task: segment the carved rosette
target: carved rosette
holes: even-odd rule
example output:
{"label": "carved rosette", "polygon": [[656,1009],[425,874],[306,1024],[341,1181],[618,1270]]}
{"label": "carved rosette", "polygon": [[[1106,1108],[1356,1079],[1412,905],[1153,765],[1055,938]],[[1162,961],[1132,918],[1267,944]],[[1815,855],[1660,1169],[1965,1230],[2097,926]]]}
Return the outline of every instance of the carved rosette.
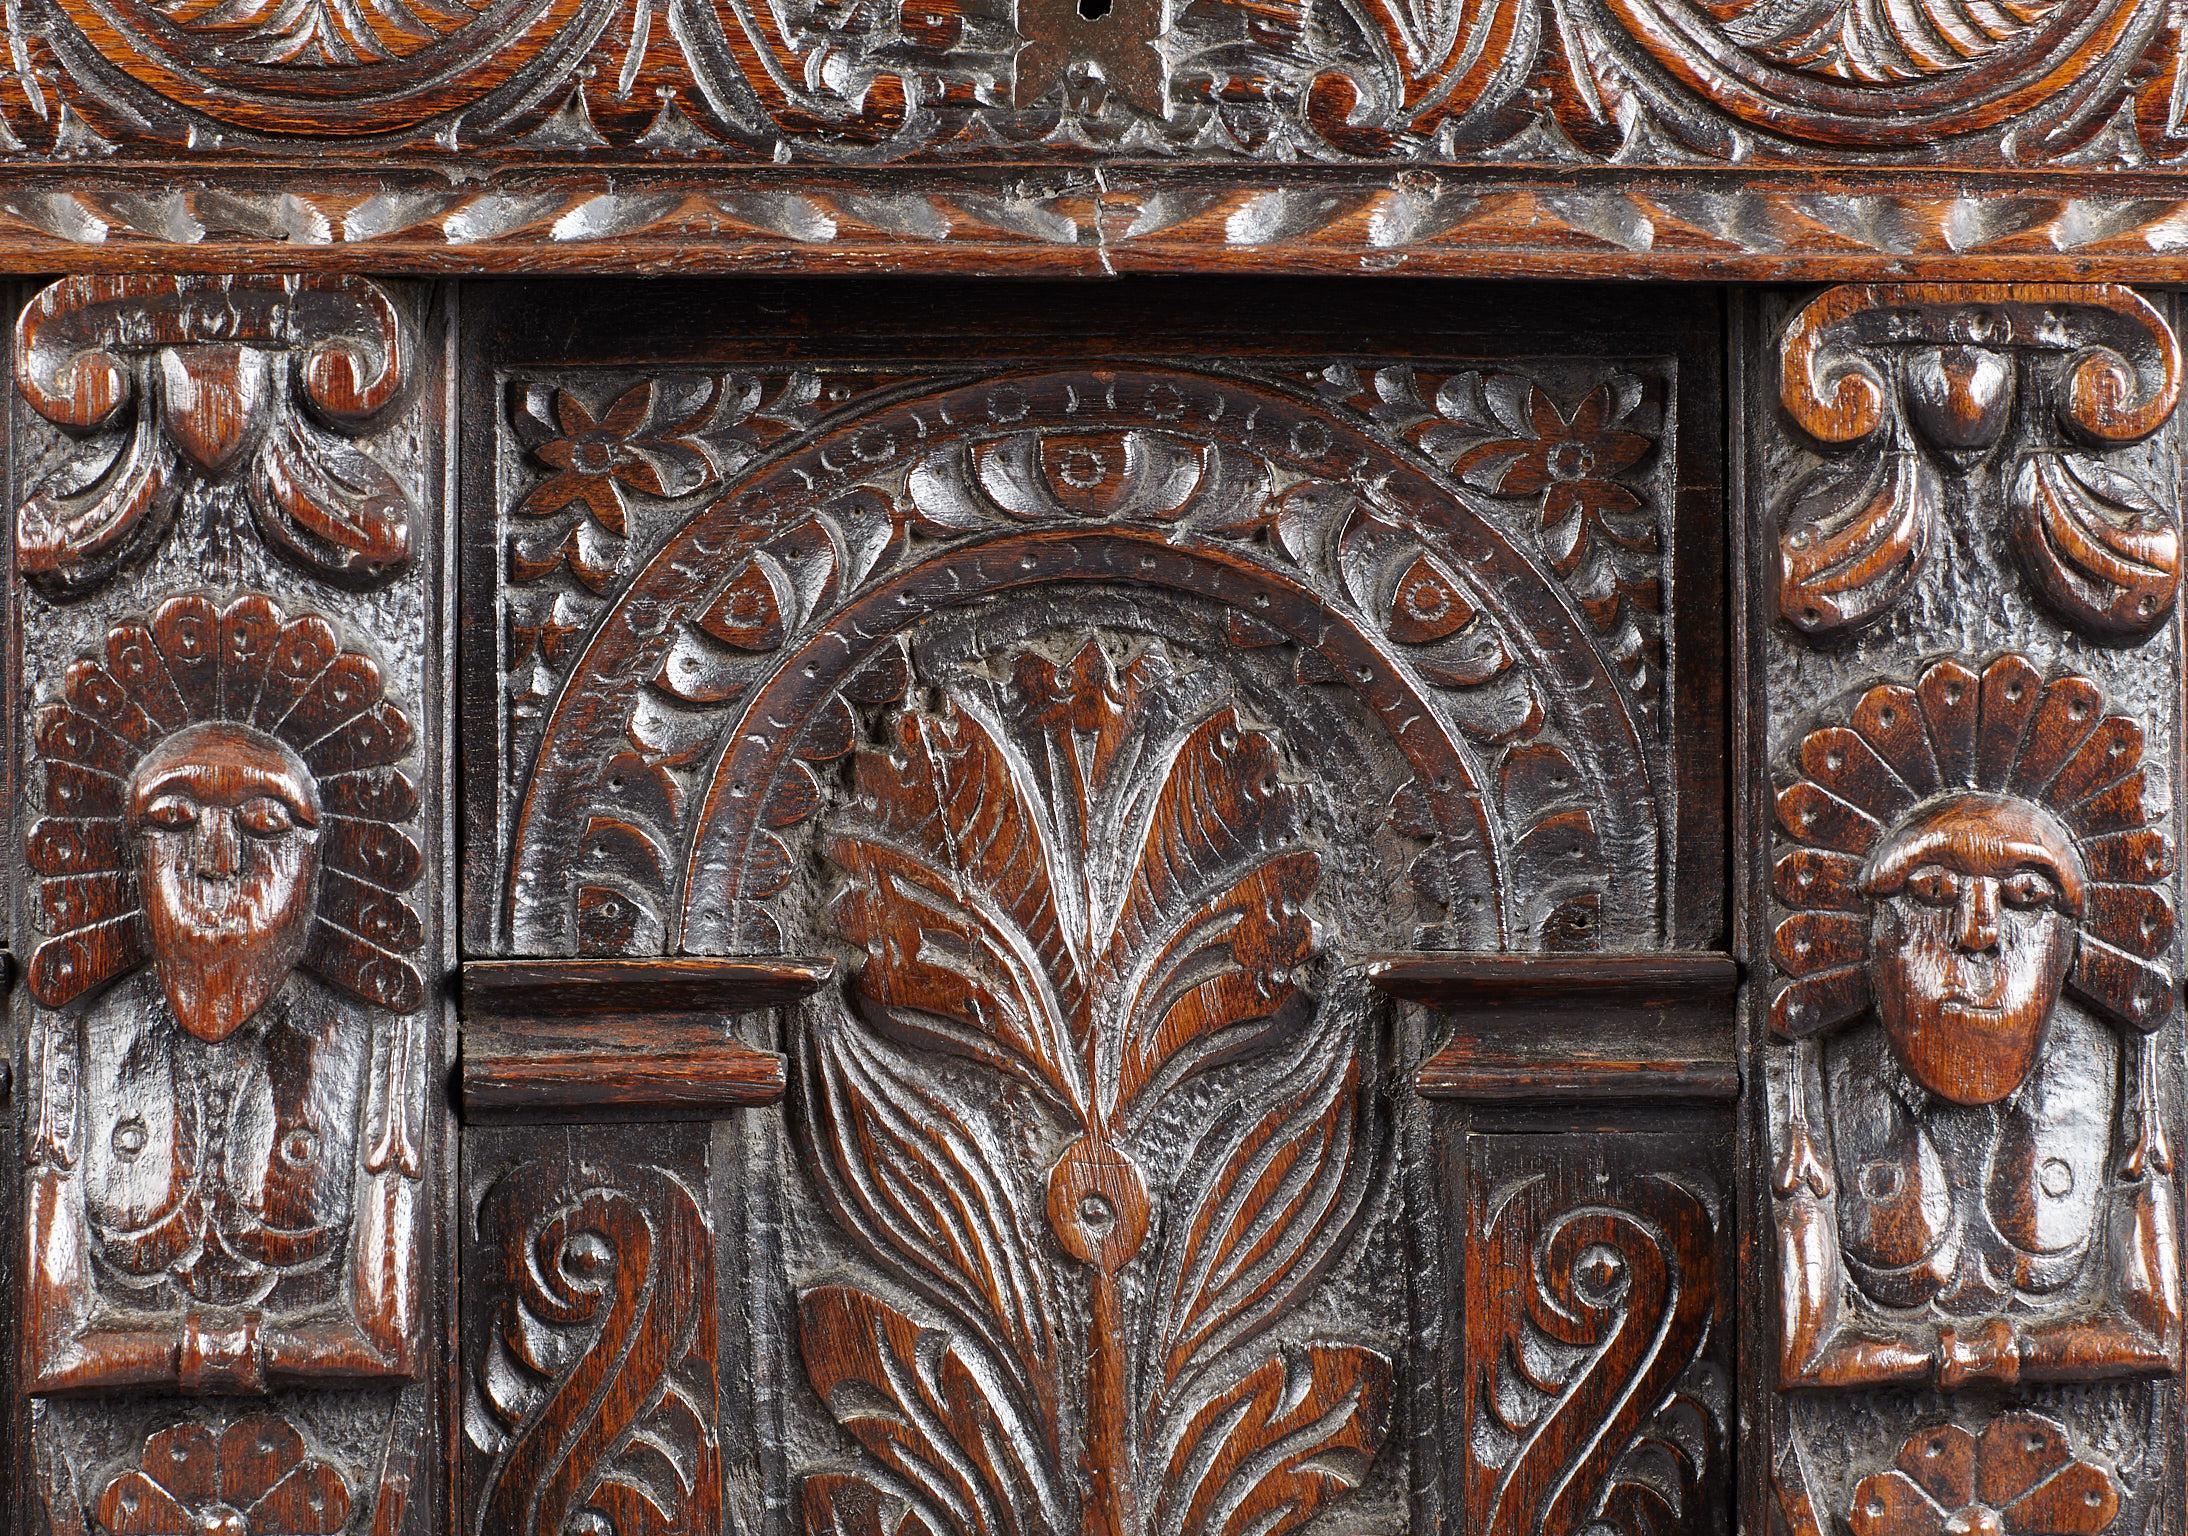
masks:
{"label": "carved rosette", "polygon": [[385,421],[404,393],[411,368],[405,323],[384,289],[359,277],[71,277],[44,290],[19,315],[15,331],[18,388],[36,414],[81,442],[16,510],[17,568],[49,596],[61,598],[92,591],[162,541],[192,485],[236,486],[266,546],[316,578],[352,588],[384,583],[412,558],[416,512],[402,483],[357,441]]}

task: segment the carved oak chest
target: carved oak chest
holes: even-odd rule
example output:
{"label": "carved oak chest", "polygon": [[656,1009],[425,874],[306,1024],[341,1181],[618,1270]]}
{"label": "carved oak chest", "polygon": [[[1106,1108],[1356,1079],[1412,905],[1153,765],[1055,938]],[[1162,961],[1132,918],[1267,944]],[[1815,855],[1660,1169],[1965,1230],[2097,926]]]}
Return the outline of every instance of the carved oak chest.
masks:
{"label": "carved oak chest", "polygon": [[2184,763],[2179,280],[2188,274],[2188,88],[2179,5],[2141,0],[19,0],[0,10],[0,267],[7,277],[0,979],[0,1532],[68,1536],[2168,1536],[2188,1532],[2182,1373],[2180,810]]}

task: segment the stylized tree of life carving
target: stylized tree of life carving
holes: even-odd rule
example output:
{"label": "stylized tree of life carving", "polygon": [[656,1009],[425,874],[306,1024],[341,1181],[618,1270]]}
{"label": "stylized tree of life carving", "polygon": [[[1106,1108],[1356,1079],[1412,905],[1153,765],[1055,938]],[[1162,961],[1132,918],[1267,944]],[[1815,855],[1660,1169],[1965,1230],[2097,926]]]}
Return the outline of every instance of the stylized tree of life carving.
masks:
{"label": "stylized tree of life carving", "polygon": [[[1952,659],[1933,663],[1912,685],[1878,684],[1854,702],[1848,723],[1812,730],[1799,744],[1801,775],[1777,796],[1779,827],[1796,843],[1774,862],[1775,895],[1789,911],[1775,928],[1772,1027],[1795,1051],[1776,1174],[1787,1379],[1810,1384],[1931,1378],[1948,1390],[1970,1379],[2076,1378],[2167,1369],[2178,1342],[2180,1297],[2170,1175],[2151,1036],[2174,1015],[2172,850],[2143,765],[2144,732],[2080,675],[2047,678],[2026,658],[2008,653],[1978,672]],[[2101,1131],[2113,1102],[2111,1074],[2059,1058],[2108,1047],[2088,1023],[2058,1021],[2064,991],[2123,1032],[2125,1059],[2109,1168]],[[1844,1284],[1918,1322],[1911,1332],[1840,1310]],[[1809,1121],[1812,1098],[1827,1105],[1827,1155]],[[1835,1039],[1814,1094],[1816,1038]],[[2102,1250],[2112,1266],[2077,1289]]]}
{"label": "stylized tree of life carving", "polygon": [[[1341,1341],[1249,1348],[1339,1256],[1364,1207],[1379,1138],[1354,1026],[1317,1009],[1307,989],[1318,933],[1305,907],[1320,878],[1306,790],[1287,779],[1276,739],[1228,706],[1182,715],[1169,665],[1147,652],[1119,670],[1093,640],[1060,665],[1029,651],[1009,684],[894,713],[887,745],[859,751],[853,809],[824,839],[824,853],[847,877],[831,909],[845,939],[866,951],[855,989],[860,1020],[819,1022],[805,1039],[806,1132],[823,1199],[871,1255],[948,1323],[938,1331],[856,1285],[823,1285],[801,1296],[801,1340],[811,1385],[879,1463],[900,1518],[931,1533],[1068,1530],[1074,1484],[1085,1491],[1078,1527],[1110,1536],[1290,1531],[1360,1481],[1384,1436],[1391,1365],[1377,1352]],[[875,1496],[833,1473],[808,1481],[808,1518],[838,1524]],[[1269,1086],[1194,1108],[1175,1093],[1188,1080],[1235,1062]],[[1010,1144],[1030,1116],[1060,1145],[1040,1188],[1028,1188]],[[995,1092],[966,1092],[964,1073],[934,1069],[939,1054],[997,1075]],[[1153,1188],[1147,1150],[1158,1115],[1164,1162]],[[1066,1339],[1084,1316],[1083,1378]],[[1061,1468],[1075,1434],[1078,1479]]]}
{"label": "stylized tree of life carving", "polygon": [[[417,791],[400,766],[415,740],[408,719],[384,697],[377,664],[340,646],[329,623],[313,614],[289,620],[270,599],[252,593],[222,607],[203,594],[178,597],[108,632],[103,656],[82,656],[65,671],[61,699],[37,712],[33,740],[45,766],[44,811],[27,838],[27,863],[40,877],[37,919],[48,935],[31,957],[27,975],[33,995],[48,1008],[60,1008],[155,960],[180,1020],[211,1036],[241,1023],[219,997],[240,988],[262,998],[296,962],[367,1003],[408,1014],[423,1000],[421,977],[408,957],[424,942],[419,916],[403,895],[422,873],[422,851],[403,826],[417,814]],[[171,832],[210,833],[169,820],[207,814],[202,807],[164,808],[150,778],[194,785],[200,798],[234,780],[288,786],[299,802],[283,814],[312,824],[317,903],[304,902],[310,925],[279,956],[256,953],[272,915],[257,910],[232,933],[207,920],[205,933],[160,913],[192,903],[161,901],[148,917],[143,870],[166,880],[157,846]],[[200,862],[179,881],[204,900],[220,876]],[[261,960],[270,974],[247,980],[239,973]],[[240,836],[264,842],[271,832],[243,825]]]}

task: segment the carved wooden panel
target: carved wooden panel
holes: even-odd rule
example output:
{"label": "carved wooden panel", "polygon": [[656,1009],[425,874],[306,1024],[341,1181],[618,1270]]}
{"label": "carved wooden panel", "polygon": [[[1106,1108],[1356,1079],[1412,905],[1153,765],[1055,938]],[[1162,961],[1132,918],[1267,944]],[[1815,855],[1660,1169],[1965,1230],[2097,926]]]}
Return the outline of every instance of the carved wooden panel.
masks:
{"label": "carved wooden panel", "polygon": [[436,393],[416,377],[435,336],[422,296],[355,279],[172,279],[63,281],[31,299],[15,328],[12,645],[22,661],[13,748],[22,776],[13,948],[27,959],[14,1013],[22,1036],[22,1276],[13,1299],[31,1438],[14,1517],[62,1531],[396,1531],[439,1482],[425,1439],[434,1390],[422,1383],[441,1112],[427,1094],[437,1055],[439,767]]}
{"label": "carved wooden panel", "polygon": [[1778,1310],[1773,1340],[1754,1339],[1771,1498],[1793,1532],[1894,1533],[2004,1521],[2003,1529],[2134,1530],[2151,1526],[2175,1482],[2181,1330],[2179,1192],[2171,1149],[2180,1092],[2176,771],[2179,724],[2177,346],[2167,313],[2124,290],[1974,286],[1833,289],[1796,311],[1771,306],[1757,338],[1783,401],[1755,406],[1755,651],[1767,707],[1757,715],[1756,916],[1770,948],[1758,1048],[1768,1073],[1768,1134],[1747,1173],[1775,1236],[1766,1272]]}
{"label": "carved wooden panel", "polygon": [[[466,806],[471,941],[554,975],[680,953],[826,957],[803,1001],[711,1026],[788,1058],[787,1096],[662,1142],[624,1130],[468,1132],[467,1522],[556,1529],[642,1493],[662,1530],[735,1525],[827,1532],[1287,1532],[1472,1519],[1477,1476],[1436,1449],[1456,1444],[1466,1329],[1525,1331],[1521,1299],[1465,1265],[1529,1273],[1528,1243],[1560,1214],[1529,1195],[1501,1226],[1438,1191],[1434,1115],[1412,1086],[1452,1016],[1391,1001],[1382,956],[1419,947],[1583,954],[1714,942],[1722,866],[1711,844],[1714,618],[1674,607],[1715,575],[1706,503],[1711,412],[1694,331],[1605,319],[1618,344],[1589,355],[1440,316],[1399,335],[1336,312],[1274,341],[1189,304],[1170,318],[1118,297],[1061,323],[1033,293],[970,316],[861,290],[862,336],[824,337],[760,303],[601,313],[543,343],[539,294],[515,290],[485,314],[466,407],[492,413],[493,452],[466,465],[469,609],[467,728],[483,755]],[[1569,1480],[1573,1506],[1627,1508],[1619,1457],[1663,1408],[1684,1456],[1692,1390],[1714,1438],[1674,1502],[1696,1520],[1722,1511],[1727,1404],[1714,1251],[1727,1225],[1724,1170],[1685,1166],[1621,1192],[1648,1230],[1604,1239],[1675,1274],[1678,1370],[1620,1357],[1601,1376],[1640,1405]],[[1584,1205],[1588,1153],[1551,1151],[1559,1192]],[[694,1400],[718,1401],[717,1445],[688,1433]],[[1623,1338],[1663,1310],[1638,1293]]]}
{"label": "carved wooden panel", "polygon": [[1446,1456],[1461,1466],[1466,1494],[1462,1530],[1549,1536],[1595,1531],[1713,1532],[1728,1529],[1734,1357],[1729,1121],[1687,1120],[1562,1136],[1474,1131],[1456,1142],[1445,1173],[1463,1209],[1453,1263],[1465,1282],[1454,1289],[1454,1326],[1462,1338],[1457,1421],[1447,1431]]}

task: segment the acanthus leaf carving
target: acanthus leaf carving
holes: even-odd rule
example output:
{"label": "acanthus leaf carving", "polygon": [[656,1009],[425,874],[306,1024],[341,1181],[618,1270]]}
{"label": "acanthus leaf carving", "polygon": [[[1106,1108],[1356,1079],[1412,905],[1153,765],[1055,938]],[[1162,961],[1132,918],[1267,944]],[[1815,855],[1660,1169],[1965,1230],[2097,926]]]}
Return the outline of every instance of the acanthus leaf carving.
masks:
{"label": "acanthus leaf carving", "polygon": [[[2105,639],[2147,636],[2171,609],[2181,581],[2180,518],[2121,450],[2158,432],[2178,401],[2182,370],[2178,343],[2163,314],[2125,288],[1920,284],[1839,287],[1812,301],[1786,326],[1779,358],[1782,408],[1794,424],[1826,450],[1852,449],[1853,462],[1826,466],[1798,486],[1778,510],[1778,611],[1787,624],[1821,640],[1873,623],[1900,603],[1933,557],[1949,486],[2002,508],[2006,536],[2038,596],[2061,617]],[[2010,457],[1997,451],[2010,433],[2029,445]]]}
{"label": "acanthus leaf carving", "polygon": [[16,510],[16,551],[22,573],[57,599],[91,591],[161,541],[189,484],[242,482],[250,513],[268,545],[305,571],[338,585],[362,588],[386,581],[411,560],[417,511],[395,475],[351,442],[380,424],[404,394],[410,370],[407,324],[384,289],[350,277],[70,277],[44,290],[19,315],[15,335],[20,393],[42,418],[84,442],[88,451],[72,454]]}

